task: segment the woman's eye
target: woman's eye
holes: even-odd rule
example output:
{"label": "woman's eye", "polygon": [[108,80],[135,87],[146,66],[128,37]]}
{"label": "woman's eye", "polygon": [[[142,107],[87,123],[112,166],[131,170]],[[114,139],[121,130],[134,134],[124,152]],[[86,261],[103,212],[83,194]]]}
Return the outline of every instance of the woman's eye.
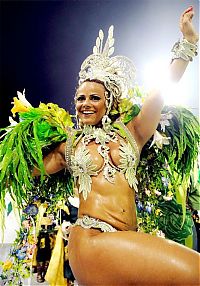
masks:
{"label": "woman's eye", "polygon": [[96,95],[92,95],[91,98],[91,99],[95,101],[99,101],[101,98],[100,97]]}
{"label": "woman's eye", "polygon": [[83,96],[77,96],[76,101],[80,102],[85,100],[85,97]]}

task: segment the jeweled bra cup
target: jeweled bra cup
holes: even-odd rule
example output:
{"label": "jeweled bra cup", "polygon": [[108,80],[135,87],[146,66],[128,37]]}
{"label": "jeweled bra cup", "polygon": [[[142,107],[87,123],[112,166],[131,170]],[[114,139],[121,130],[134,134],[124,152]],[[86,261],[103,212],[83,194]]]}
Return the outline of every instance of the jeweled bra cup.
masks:
{"label": "jeweled bra cup", "polygon": [[[105,179],[111,183],[115,183],[115,175],[117,171],[123,173],[129,184],[131,188],[134,188],[137,192],[137,187],[136,170],[139,160],[139,152],[138,147],[135,140],[128,129],[121,121],[117,121],[117,123],[123,130],[126,136],[127,144],[124,140],[120,139],[119,153],[120,157],[120,164],[116,167],[111,161],[109,155],[110,149],[107,143],[111,142],[117,142],[118,140],[117,133],[121,136],[120,132],[111,125],[109,130],[105,130],[101,128],[97,128],[93,126],[86,126],[83,130],[82,134],[77,143],[77,145],[80,141],[82,145],[75,150],[75,153],[71,155],[70,160],[69,159],[69,148],[70,147],[66,146],[66,162],[68,163],[73,175],[75,182],[79,184],[79,193],[83,193],[83,197],[86,201],[88,194],[91,192],[92,182],[91,176],[96,176],[102,171]],[[99,170],[95,170],[97,166],[93,164],[92,158],[87,147],[86,147],[93,139],[98,146],[97,148],[99,153],[104,160],[103,166]]]}

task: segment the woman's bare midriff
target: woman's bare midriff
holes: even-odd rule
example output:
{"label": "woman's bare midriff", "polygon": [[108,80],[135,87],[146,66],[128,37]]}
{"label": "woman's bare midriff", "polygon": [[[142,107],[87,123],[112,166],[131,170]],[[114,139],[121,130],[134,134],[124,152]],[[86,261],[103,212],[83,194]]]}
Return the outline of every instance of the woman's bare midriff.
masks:
{"label": "woman's bare midriff", "polygon": [[118,230],[136,230],[137,228],[136,212],[135,205],[135,195],[133,190],[129,186],[123,174],[118,172],[115,175],[115,184],[108,182],[104,177],[102,173],[95,177],[92,177],[92,190],[85,201],[80,194],[80,198],[79,217],[86,215],[99,219],[110,224]]}

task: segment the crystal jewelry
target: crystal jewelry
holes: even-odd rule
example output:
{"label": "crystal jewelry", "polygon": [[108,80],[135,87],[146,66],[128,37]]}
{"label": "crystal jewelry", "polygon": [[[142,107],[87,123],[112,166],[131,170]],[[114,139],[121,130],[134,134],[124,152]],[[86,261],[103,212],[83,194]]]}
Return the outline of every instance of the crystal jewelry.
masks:
{"label": "crystal jewelry", "polygon": [[198,54],[197,51],[198,47],[197,44],[190,43],[190,42],[185,39],[182,39],[175,43],[171,51],[172,51],[172,60],[176,59],[181,58],[186,61],[192,61],[194,56],[196,56]]}
{"label": "crystal jewelry", "polygon": [[137,193],[138,191],[137,185],[138,183],[136,176],[136,172],[140,157],[140,154],[138,146],[134,138],[127,127],[119,120],[116,121],[116,124],[122,128],[126,135],[128,142],[126,145],[125,142],[121,140],[120,143],[120,156],[121,156],[119,168],[121,168],[122,172],[125,174],[125,178],[126,178],[130,186],[134,188]]}
{"label": "crystal jewelry", "polygon": [[120,170],[118,167],[114,166],[110,160],[109,155],[110,149],[108,145],[106,145],[106,143],[113,142],[117,142],[118,139],[116,134],[109,123],[106,126],[106,123],[104,124],[106,129],[105,131],[103,128],[98,128],[90,126],[85,126],[84,129],[83,133],[85,133],[85,136],[81,139],[85,147],[90,141],[95,140],[95,143],[99,145],[97,149],[99,153],[103,158],[104,159],[104,163],[102,167],[98,172],[98,173],[103,170],[103,174],[106,179],[111,183],[114,183],[114,176],[116,172],[116,170]]}
{"label": "crystal jewelry", "polygon": [[[80,144],[73,155],[71,155],[71,167],[75,182],[79,184],[79,193],[82,193],[84,200],[86,200],[88,195],[92,189],[92,176],[97,176],[101,171],[105,179],[109,182],[113,184],[115,180],[115,175],[117,171],[123,173],[129,184],[132,189],[133,187],[137,193],[137,187],[136,170],[139,160],[139,152],[137,144],[133,137],[129,138],[130,136],[129,134],[130,132],[125,125],[121,122],[117,121],[117,123],[123,130],[123,137],[120,133],[119,130],[114,128],[111,124],[104,124],[106,128],[98,128],[94,126],[86,125],[83,128],[82,134],[76,142],[80,142]],[[103,163],[101,167],[97,170],[97,166],[93,162],[92,158],[87,147],[87,146],[92,140],[98,145],[97,149],[99,154],[103,157]],[[114,165],[110,157],[110,151],[109,142],[118,142],[118,136],[121,136],[119,147],[119,152],[120,158],[118,166]],[[128,142],[121,139],[126,137]]]}
{"label": "crystal jewelry", "polygon": [[107,115],[110,112],[112,105],[114,99],[118,100],[122,97],[126,97],[129,91],[133,87],[135,76],[135,68],[132,62],[127,57],[121,56],[117,56],[111,57],[114,51],[114,43],[113,32],[114,28],[115,27],[111,26],[108,32],[108,36],[103,47],[104,34],[102,30],[99,31],[99,34],[96,40],[96,44],[93,49],[93,54],[89,55],[84,61],[81,66],[81,69],[79,73],[79,85],[86,80],[94,80],[96,79],[102,81],[109,92],[109,95],[107,95],[107,102],[108,100],[107,109],[108,107]]}
{"label": "crystal jewelry", "polygon": [[93,164],[92,158],[89,153],[89,150],[84,147],[86,146],[81,146],[76,150],[75,155],[71,155],[71,167],[74,179],[75,179],[75,184],[79,182],[80,187],[79,188],[79,193],[83,193],[82,194],[85,201],[88,195],[91,191],[91,187],[92,181],[91,176],[96,176],[99,174],[95,171],[96,167],[97,166]]}
{"label": "crystal jewelry", "polygon": [[98,219],[90,217],[86,215],[85,215],[82,217],[77,219],[74,225],[74,226],[78,226],[77,225],[82,227],[88,229],[92,228],[99,229],[103,232],[115,232],[117,231],[114,227],[107,223]]}
{"label": "crystal jewelry", "polygon": [[102,125],[104,130],[108,132],[112,131],[111,130],[111,120],[108,115],[104,115],[102,118]]}
{"label": "crystal jewelry", "polygon": [[69,127],[66,127],[66,131],[68,135],[65,146],[65,159],[67,166],[68,171],[72,174],[71,165],[71,159],[73,144],[73,139],[75,135],[75,133],[73,129]]}

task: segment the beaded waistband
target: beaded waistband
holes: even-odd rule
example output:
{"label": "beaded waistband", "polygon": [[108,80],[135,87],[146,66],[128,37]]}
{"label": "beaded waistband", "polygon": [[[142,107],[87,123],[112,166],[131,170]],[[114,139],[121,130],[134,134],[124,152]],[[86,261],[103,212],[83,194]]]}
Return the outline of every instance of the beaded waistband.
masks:
{"label": "beaded waistband", "polygon": [[115,232],[118,230],[114,228],[114,227],[107,223],[98,219],[90,217],[86,215],[85,215],[82,217],[77,219],[74,225],[76,226],[77,225],[87,229],[94,228],[100,229],[103,232]]}

